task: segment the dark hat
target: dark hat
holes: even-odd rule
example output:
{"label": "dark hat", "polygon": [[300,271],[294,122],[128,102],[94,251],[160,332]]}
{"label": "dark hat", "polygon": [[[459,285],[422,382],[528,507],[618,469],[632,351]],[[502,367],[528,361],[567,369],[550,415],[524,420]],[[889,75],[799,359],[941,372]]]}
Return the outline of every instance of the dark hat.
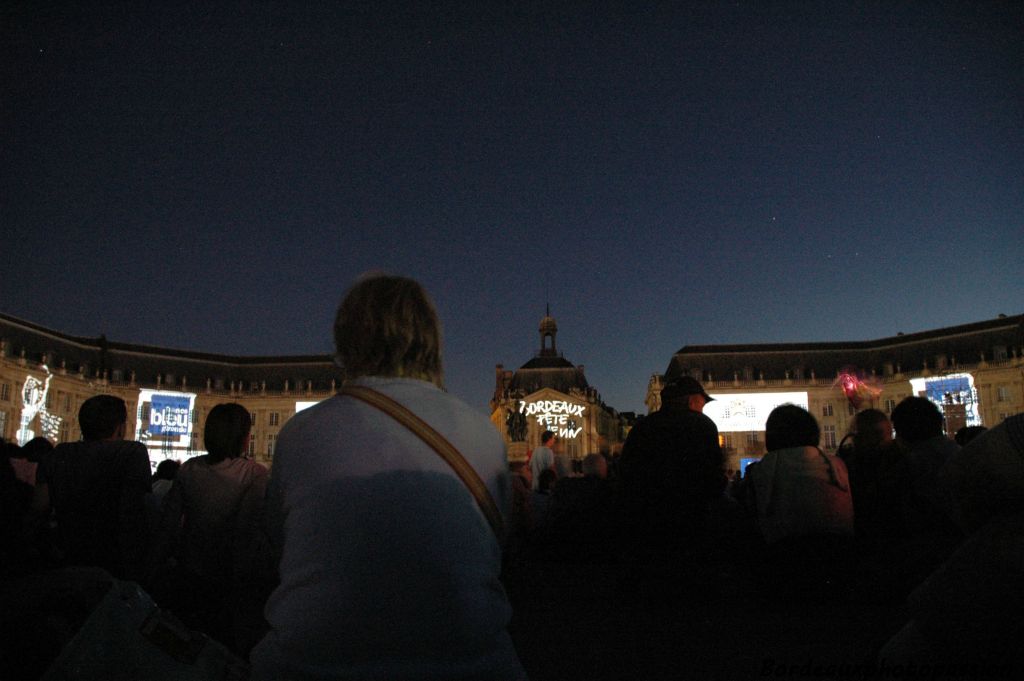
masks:
{"label": "dark hat", "polygon": [[661,392],[662,401],[696,394],[701,395],[709,402],[715,399],[707,394],[700,383],[694,378],[690,376],[680,376],[664,386]]}

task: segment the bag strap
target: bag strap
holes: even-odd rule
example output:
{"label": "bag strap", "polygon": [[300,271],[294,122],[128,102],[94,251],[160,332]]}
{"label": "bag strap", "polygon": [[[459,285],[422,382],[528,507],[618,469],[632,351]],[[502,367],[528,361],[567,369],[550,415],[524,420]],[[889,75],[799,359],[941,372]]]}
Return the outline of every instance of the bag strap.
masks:
{"label": "bag strap", "polygon": [[359,399],[381,410],[409,429],[433,449],[454,471],[473,496],[495,535],[500,540],[503,533],[503,521],[499,510],[486,486],[477,473],[458,450],[441,434],[406,407],[383,393],[365,386],[349,385],[342,387],[337,393]]}

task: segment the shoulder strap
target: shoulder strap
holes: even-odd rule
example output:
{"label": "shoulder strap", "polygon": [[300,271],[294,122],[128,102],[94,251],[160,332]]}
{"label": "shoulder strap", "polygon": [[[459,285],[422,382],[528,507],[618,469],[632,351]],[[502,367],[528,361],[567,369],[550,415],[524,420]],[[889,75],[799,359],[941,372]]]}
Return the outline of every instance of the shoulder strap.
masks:
{"label": "shoulder strap", "polygon": [[365,386],[348,385],[341,388],[338,393],[359,399],[381,410],[409,429],[433,449],[454,471],[473,496],[499,541],[503,531],[502,517],[488,489],[477,473],[461,454],[447,439],[414,413],[401,404],[380,392]]}

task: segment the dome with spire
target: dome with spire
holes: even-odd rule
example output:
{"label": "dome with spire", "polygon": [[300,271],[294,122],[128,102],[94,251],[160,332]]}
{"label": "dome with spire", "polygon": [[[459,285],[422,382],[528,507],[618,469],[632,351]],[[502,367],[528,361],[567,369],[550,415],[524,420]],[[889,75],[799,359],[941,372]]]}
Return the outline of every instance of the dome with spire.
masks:
{"label": "dome with spire", "polygon": [[545,315],[541,320],[539,326],[539,331],[541,339],[541,345],[538,357],[559,357],[556,347],[557,325],[555,320],[550,314],[550,306],[547,306]]}

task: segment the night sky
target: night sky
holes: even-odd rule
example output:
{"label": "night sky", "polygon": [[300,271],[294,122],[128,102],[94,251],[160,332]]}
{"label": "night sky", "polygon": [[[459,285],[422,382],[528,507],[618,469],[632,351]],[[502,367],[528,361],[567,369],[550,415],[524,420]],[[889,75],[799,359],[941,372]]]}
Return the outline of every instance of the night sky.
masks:
{"label": "night sky", "polygon": [[649,3],[410,3],[388,7],[382,3],[206,3],[25,3],[4,3],[0,18],[0,311],[64,332],[127,342],[239,355],[329,353],[334,310],[347,287],[364,271],[383,270],[418,278],[433,295],[444,323],[448,389],[483,411],[493,389],[495,363],[517,369],[539,349],[538,324],[548,302],[559,326],[558,347],[616,409],[642,411],[647,382],[683,344],[863,340],[1024,313],[1024,3],[865,2]]}

